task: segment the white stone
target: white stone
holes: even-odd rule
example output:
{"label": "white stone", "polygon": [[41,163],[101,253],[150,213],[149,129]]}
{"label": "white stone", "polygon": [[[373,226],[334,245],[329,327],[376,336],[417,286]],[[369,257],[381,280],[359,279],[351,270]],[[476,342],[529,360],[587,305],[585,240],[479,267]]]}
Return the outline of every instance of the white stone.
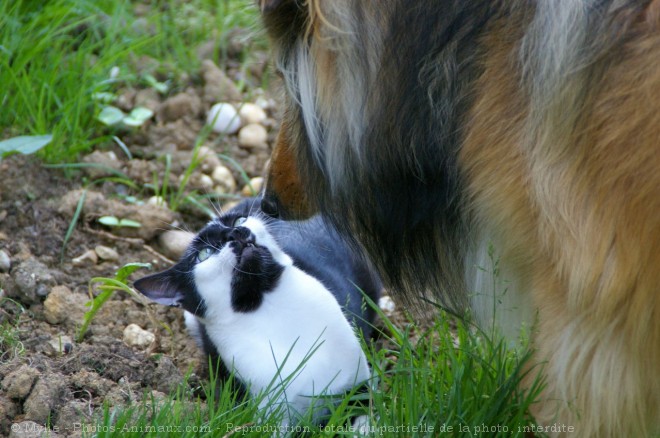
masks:
{"label": "white stone", "polygon": [[234,107],[228,103],[219,103],[212,106],[209,111],[207,117],[207,125],[211,125],[213,132],[231,134],[235,133],[241,128],[241,119]]}
{"label": "white stone", "polygon": [[205,174],[201,174],[199,178],[199,183],[202,188],[206,189],[210,189],[214,186],[214,181],[210,176]]}
{"label": "white stone", "polygon": [[260,193],[263,186],[264,178],[262,177],[255,177],[250,180],[250,185],[246,184],[243,188],[241,194],[246,197],[253,196]]}
{"label": "white stone", "polygon": [[148,331],[143,329],[135,324],[130,324],[123,330],[123,340],[125,344],[132,347],[136,347],[141,349],[145,349],[149,347],[155,340],[155,335]]}
{"label": "white stone", "polygon": [[267,137],[268,137],[266,128],[260,124],[253,123],[245,126],[239,131],[238,138],[238,142],[240,146],[248,148],[263,148],[267,147]]}
{"label": "white stone", "polygon": [[181,257],[194,238],[194,234],[193,233],[181,230],[168,230],[159,236],[159,244],[164,255],[169,258],[175,260]]}
{"label": "white stone", "polygon": [[96,254],[100,259],[110,261],[116,261],[120,258],[118,253],[115,249],[101,245],[97,245],[94,250]]}
{"label": "white stone", "polygon": [[202,172],[206,174],[210,174],[213,170],[213,169],[218,166],[222,164],[216,153],[210,147],[206,146],[201,146],[198,151],[197,159],[199,160],[200,164],[200,168]]}
{"label": "white stone", "polygon": [[72,259],[72,264],[76,266],[89,265],[95,265],[98,261],[98,256],[94,250],[89,250],[81,255]]}
{"label": "white stone", "polygon": [[386,316],[391,317],[394,313],[396,309],[396,306],[394,302],[389,296],[385,295],[379,299],[378,304],[379,308],[381,309]]}
{"label": "white stone", "polygon": [[242,120],[246,125],[251,124],[258,124],[263,122],[267,117],[265,111],[259,106],[255,104],[251,103],[246,103],[241,106],[239,110],[239,114]]}
{"label": "white stone", "polygon": [[159,196],[151,196],[147,201],[148,205],[164,207],[165,209],[169,209],[167,202],[163,197]]}
{"label": "white stone", "polygon": [[0,272],[9,272],[9,271],[11,267],[11,260],[8,254],[4,251],[0,250]]}
{"label": "white stone", "polygon": [[236,190],[237,184],[231,172],[226,166],[220,165],[215,168],[211,176],[213,180],[217,183],[221,193],[232,193]]}

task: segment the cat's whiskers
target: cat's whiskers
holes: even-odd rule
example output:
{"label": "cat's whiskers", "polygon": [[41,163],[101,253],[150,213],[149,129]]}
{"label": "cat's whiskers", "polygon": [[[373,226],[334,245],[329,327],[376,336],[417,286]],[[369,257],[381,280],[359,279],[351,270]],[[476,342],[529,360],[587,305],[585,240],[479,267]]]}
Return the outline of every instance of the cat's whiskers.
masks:
{"label": "cat's whiskers", "polygon": [[[254,198],[251,202],[250,204],[248,216],[255,216],[257,215],[253,213],[256,211],[260,211],[260,198]],[[256,210],[255,207],[255,203],[256,205]]]}
{"label": "cat's whiskers", "polygon": [[233,271],[248,275],[255,276],[262,276],[266,277],[266,274],[258,272],[252,272],[246,271],[239,269],[237,265],[234,265],[233,267]]}
{"label": "cat's whiskers", "polygon": [[203,310],[204,302],[200,300],[196,307],[195,308],[193,313],[194,315],[198,315],[198,311],[201,309]]}

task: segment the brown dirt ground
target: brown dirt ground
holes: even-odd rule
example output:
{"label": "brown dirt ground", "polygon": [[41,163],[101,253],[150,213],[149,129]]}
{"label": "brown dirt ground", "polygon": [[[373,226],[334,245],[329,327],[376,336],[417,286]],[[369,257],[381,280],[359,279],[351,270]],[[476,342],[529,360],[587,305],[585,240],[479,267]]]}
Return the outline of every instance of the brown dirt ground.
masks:
{"label": "brown dirt ground", "polygon": [[[141,302],[124,292],[116,292],[96,316],[81,342],[75,340],[90,293],[90,278],[113,277],[118,268],[130,262],[152,263],[154,271],[163,269],[170,264],[159,246],[158,236],[166,229],[198,229],[209,219],[202,211],[186,206],[175,212],[151,204],[136,205],[126,201],[126,194],[145,201],[154,193],[144,187],[153,180],[153,174],[165,175],[165,152],[172,155],[170,187],[178,187],[179,180],[192,156],[192,145],[203,124],[213,99],[207,93],[217,91],[191,81],[185,92],[165,98],[149,93],[156,114],[155,118],[136,131],[122,133],[122,139],[134,155],[131,161],[119,147],[110,144],[83,158],[82,162],[101,162],[129,175],[138,186],[138,191],[111,180],[96,184],[105,174],[91,169],[67,170],[50,168],[34,157],[16,155],[0,160],[0,250],[9,258],[10,268],[0,268],[0,436],[8,436],[11,424],[29,420],[41,424],[59,425],[61,430],[67,430],[73,422],[93,415],[106,402],[112,405],[140,401],[146,392],[168,393],[183,381],[183,375],[192,369],[191,388],[199,385],[198,375],[205,376],[205,361],[185,331],[182,315],[178,310]],[[240,163],[249,177],[261,176],[275,133],[274,109],[267,107],[268,118],[262,123],[268,130],[268,145],[256,148],[239,147],[236,135],[223,137],[212,133],[205,145],[215,152],[228,154]],[[130,324],[136,324],[155,335],[155,341],[147,348],[128,347],[123,341],[123,330]],[[143,223],[140,229],[112,229],[99,224],[97,220],[102,214],[133,219]],[[94,249],[99,245],[114,249],[119,256],[115,259],[74,263],[74,259]],[[208,181],[217,159],[197,167],[188,187],[204,194],[215,190],[198,183],[204,172]],[[84,187],[88,187],[84,209],[63,251],[64,240]],[[135,106],[141,90],[124,90],[122,97],[127,107]],[[232,172],[238,186],[230,195],[239,195],[244,184],[237,170],[224,163]],[[142,270],[132,275],[131,279],[139,278],[148,271]]]}

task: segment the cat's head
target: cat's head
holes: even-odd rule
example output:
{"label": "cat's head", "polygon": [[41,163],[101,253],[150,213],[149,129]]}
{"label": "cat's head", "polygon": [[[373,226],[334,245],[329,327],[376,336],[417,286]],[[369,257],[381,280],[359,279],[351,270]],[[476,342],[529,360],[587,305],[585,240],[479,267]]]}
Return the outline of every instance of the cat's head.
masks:
{"label": "cat's head", "polygon": [[275,288],[284,269],[292,264],[291,258],[283,252],[267,228],[268,218],[258,214],[250,214],[251,203],[246,202],[208,223],[194,239],[178,263],[168,270],[137,280],[134,284],[135,288],[150,299],[164,305],[180,307],[199,317],[207,317],[209,313],[227,312],[242,313],[254,311],[260,306],[264,295]]}

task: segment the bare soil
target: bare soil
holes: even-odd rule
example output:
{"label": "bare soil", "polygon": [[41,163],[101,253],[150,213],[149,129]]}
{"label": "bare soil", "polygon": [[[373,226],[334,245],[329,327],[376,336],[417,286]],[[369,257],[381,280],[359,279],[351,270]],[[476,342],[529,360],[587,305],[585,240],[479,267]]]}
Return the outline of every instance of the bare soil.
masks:
{"label": "bare soil", "polygon": [[[154,193],[147,188],[156,175],[164,179],[167,153],[171,155],[170,188],[177,188],[192,156],[194,142],[202,128],[210,105],[223,98],[223,90],[212,86],[213,79],[205,69],[177,93],[163,97],[149,90],[124,89],[120,99],[125,109],[140,105],[151,106],[157,115],[140,129],[118,133],[133,154],[132,160],[115,144],[107,144],[81,160],[87,163],[99,163],[129,175],[137,187],[131,187],[110,178],[111,172],[97,169],[56,169],[48,167],[34,157],[15,155],[0,161],[0,252],[0,271],[0,436],[9,436],[11,424],[28,421],[56,426],[67,435],[75,435],[73,423],[94,420],[104,403],[114,406],[138,402],[146,396],[161,397],[181,384],[186,373],[193,372],[187,384],[194,391],[206,374],[205,360],[185,331],[182,315],[179,310],[142,302],[121,291],[116,292],[95,317],[88,331],[79,343],[76,339],[90,295],[98,294],[98,288],[89,286],[94,277],[112,277],[121,266],[134,262],[151,263],[154,271],[168,267],[173,256],[160,245],[160,236],[168,229],[198,230],[209,218],[201,210],[187,205],[174,212],[162,206],[145,202]],[[205,144],[213,153],[223,153],[233,157],[250,177],[261,176],[275,136],[274,102],[264,93],[259,100],[269,117],[261,123],[268,129],[268,145],[256,148],[240,147],[236,136],[210,135]],[[201,193],[212,193],[216,187],[208,186],[209,177],[219,163],[230,169],[237,185],[228,195],[240,195],[244,182],[238,169],[211,157],[195,169],[186,188]],[[155,340],[146,347],[129,346],[124,341],[124,328],[133,323],[155,335]],[[107,227],[97,222],[101,215],[132,219],[142,224],[141,228]],[[85,199],[80,216],[66,245],[65,238],[85,188]],[[99,245],[117,252],[106,260],[97,256]],[[130,278],[135,279],[149,272],[141,269]]]}

